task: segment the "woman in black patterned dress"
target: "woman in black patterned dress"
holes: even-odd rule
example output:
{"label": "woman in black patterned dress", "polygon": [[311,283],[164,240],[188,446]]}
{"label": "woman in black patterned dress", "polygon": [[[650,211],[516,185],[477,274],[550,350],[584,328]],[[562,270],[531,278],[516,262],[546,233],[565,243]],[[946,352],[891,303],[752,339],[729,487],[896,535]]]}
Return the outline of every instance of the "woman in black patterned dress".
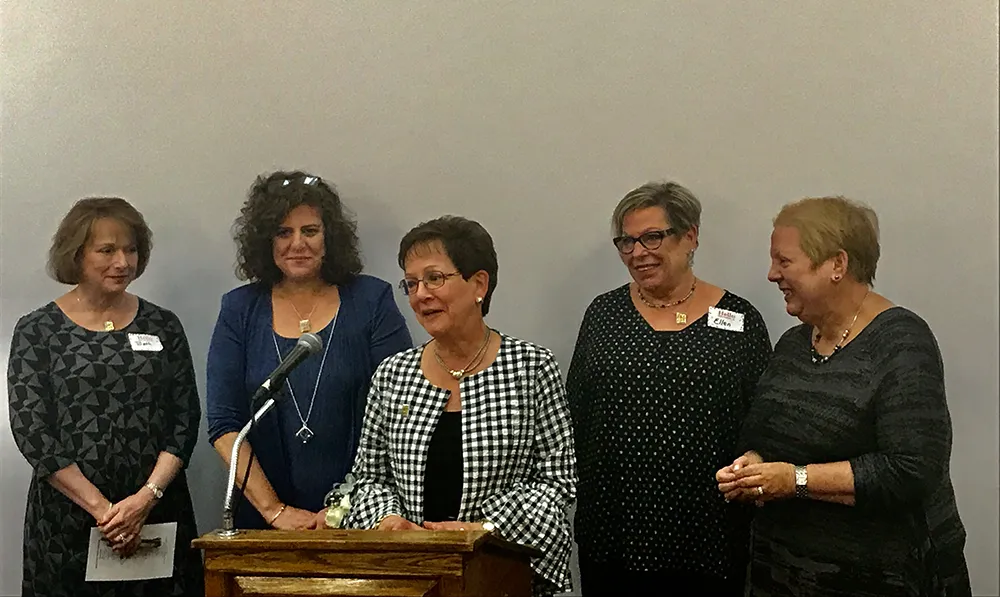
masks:
{"label": "woman in black patterned dress", "polygon": [[[49,256],[50,273],[59,282],[76,285],[67,294],[21,318],[14,329],[8,366],[9,415],[16,444],[33,469],[24,524],[22,595],[69,596],[196,595],[204,593],[200,554],[189,546],[196,533],[193,509],[183,469],[190,458],[198,434],[200,407],[192,363],[184,331],[176,315],[125,291],[132,280],[141,275],[149,259],[152,236],[140,213],[121,198],[94,198],[78,201],[59,225]],[[84,581],[91,528],[95,526],[121,557],[131,557],[141,549],[157,549],[140,543],[144,524],[177,522],[173,576],[145,581]]]}
{"label": "woman in black patterned dress", "polygon": [[748,415],[740,442],[745,454],[718,472],[719,488],[729,500],[752,501],[762,505],[755,518],[750,584],[755,597],[865,597],[958,597],[972,594],[964,554],[965,531],[956,506],[949,471],[952,431],[946,400],[942,359],[933,333],[922,318],[871,290],[880,252],[877,219],[871,208],[839,197],[807,199],[785,206],[774,220],[769,277],[783,293],[787,312],[804,322],[782,334]]}
{"label": "woman in black patterned dress", "polygon": [[743,595],[749,528],[748,507],[725,503],[715,488],[714,473],[735,456],[737,435],[758,378],[771,351],[767,329],[758,311],[745,299],[695,277],[692,266],[700,225],[701,204],[687,189],[674,183],[649,183],[629,192],[613,212],[614,242],[634,281],[595,298],[585,313],[567,380],[581,480],[575,521],[583,595],[646,594],[650,585],[681,595]]}

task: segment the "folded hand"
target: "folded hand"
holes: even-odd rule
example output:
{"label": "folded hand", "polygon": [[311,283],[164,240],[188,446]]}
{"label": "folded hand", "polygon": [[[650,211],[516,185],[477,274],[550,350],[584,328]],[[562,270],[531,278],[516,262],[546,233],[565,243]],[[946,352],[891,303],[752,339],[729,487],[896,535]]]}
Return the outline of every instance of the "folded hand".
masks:
{"label": "folded hand", "polygon": [[457,530],[462,531],[483,530],[482,523],[455,521],[433,522],[424,521],[423,527],[429,530]]}
{"label": "folded hand", "polygon": [[124,549],[126,545],[133,541],[138,541],[142,527],[155,502],[151,492],[143,490],[113,505],[98,522],[98,527],[104,536],[116,550]]}
{"label": "folded hand", "polygon": [[390,515],[383,519],[376,529],[381,530],[423,530],[423,528],[408,520],[398,515]]}

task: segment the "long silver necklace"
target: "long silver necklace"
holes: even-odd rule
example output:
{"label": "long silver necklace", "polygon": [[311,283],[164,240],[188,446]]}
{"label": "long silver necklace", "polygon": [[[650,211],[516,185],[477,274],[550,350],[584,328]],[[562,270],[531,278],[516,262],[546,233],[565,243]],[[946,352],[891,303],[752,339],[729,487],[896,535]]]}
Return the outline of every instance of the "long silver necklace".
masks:
{"label": "long silver necklace", "polygon": [[[305,445],[315,434],[308,425],[314,405],[323,372],[326,359],[332,342],[333,334],[338,316],[334,316],[330,324],[330,335],[326,344],[309,405],[305,418],[302,414],[289,377],[286,377],[286,385],[301,424],[300,428],[295,434]],[[278,359],[279,364],[282,358],[277,342],[277,338],[275,333],[272,329],[272,338]]]}

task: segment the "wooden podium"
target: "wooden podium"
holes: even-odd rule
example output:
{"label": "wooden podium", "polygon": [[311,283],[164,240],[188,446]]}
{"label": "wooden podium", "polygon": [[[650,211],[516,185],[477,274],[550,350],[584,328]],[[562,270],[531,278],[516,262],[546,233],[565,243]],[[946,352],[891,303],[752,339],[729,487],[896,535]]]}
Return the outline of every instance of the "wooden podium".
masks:
{"label": "wooden podium", "polygon": [[222,538],[212,532],[194,540],[192,546],[205,551],[205,581],[207,597],[264,596],[425,597],[488,596],[530,597],[532,582],[530,559],[541,554],[535,549],[506,542],[484,531],[387,531],[327,529],[309,531],[247,530],[232,538]]}

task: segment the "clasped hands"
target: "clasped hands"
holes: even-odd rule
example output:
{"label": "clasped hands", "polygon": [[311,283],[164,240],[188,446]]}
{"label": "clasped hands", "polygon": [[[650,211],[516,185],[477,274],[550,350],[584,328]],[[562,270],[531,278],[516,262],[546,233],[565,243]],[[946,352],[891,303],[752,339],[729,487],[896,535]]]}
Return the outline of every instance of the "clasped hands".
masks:
{"label": "clasped hands", "polygon": [[151,492],[144,488],[137,492],[116,503],[110,503],[102,515],[95,516],[98,528],[115,553],[122,557],[128,557],[134,554],[140,545],[141,537],[141,530],[149,514],[156,502],[155,498]]}
{"label": "clasped hands", "polygon": [[795,496],[795,478],[794,465],[782,462],[765,462],[756,452],[750,451],[736,459],[733,463],[719,470],[716,474],[719,489],[723,494],[727,502],[732,501],[751,503],[762,507],[765,502],[789,498]]}
{"label": "clasped hands", "polygon": [[398,530],[441,530],[462,531],[483,530],[483,524],[476,522],[448,521],[440,522],[431,522],[425,521],[422,525],[418,525],[398,515],[390,515],[383,519],[376,529],[389,531]]}

